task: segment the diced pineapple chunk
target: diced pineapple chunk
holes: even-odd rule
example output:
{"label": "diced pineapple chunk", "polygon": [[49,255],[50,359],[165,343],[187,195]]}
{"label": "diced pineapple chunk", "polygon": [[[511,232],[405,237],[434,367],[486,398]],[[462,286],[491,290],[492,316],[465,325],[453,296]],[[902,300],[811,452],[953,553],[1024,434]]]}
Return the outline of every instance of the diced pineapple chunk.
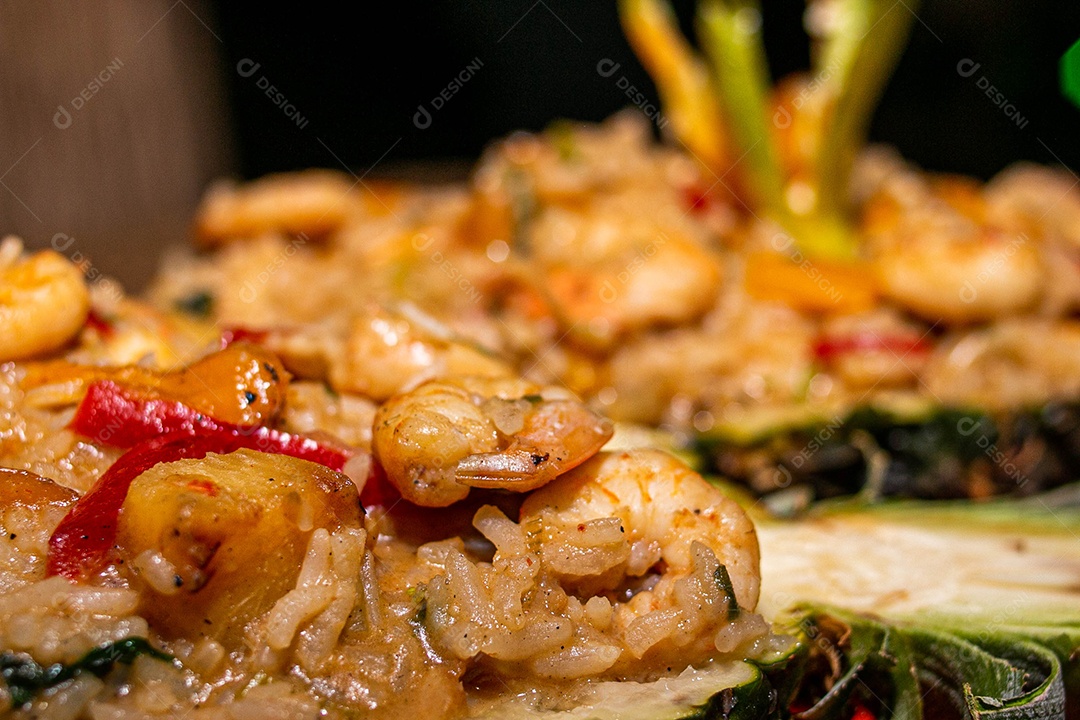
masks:
{"label": "diced pineapple chunk", "polygon": [[160,633],[185,637],[208,636],[233,647],[243,639],[244,626],[270,609],[274,602],[295,585],[311,532],[319,528],[359,527],[362,511],[355,487],[347,477],[321,465],[290,457],[242,449],[233,453],[159,464],[134,479],[118,520],[118,548],[135,586],[144,591],[142,612]]}

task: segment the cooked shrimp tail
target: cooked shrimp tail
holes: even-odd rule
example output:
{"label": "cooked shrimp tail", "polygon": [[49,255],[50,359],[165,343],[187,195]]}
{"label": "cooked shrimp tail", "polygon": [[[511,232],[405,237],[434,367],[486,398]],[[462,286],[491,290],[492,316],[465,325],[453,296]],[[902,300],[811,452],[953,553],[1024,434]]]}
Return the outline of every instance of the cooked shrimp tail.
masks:
{"label": "cooked shrimp tail", "polygon": [[613,426],[610,421],[597,415],[579,403],[565,400],[538,401],[534,410],[526,414],[523,429],[512,437],[510,445],[503,451],[477,453],[467,456],[458,462],[455,473],[458,482],[471,487],[512,489],[523,492],[541,487],[559,475],[576,467],[599,451],[613,434]]}
{"label": "cooked shrimp tail", "polygon": [[445,507],[466,497],[470,487],[499,488],[523,493],[542,486],[594,456],[614,432],[611,423],[556,388],[543,388],[512,378],[457,377],[429,382],[411,392],[396,396],[382,406],[376,417],[373,438],[374,452],[390,480],[407,501],[430,507]]}

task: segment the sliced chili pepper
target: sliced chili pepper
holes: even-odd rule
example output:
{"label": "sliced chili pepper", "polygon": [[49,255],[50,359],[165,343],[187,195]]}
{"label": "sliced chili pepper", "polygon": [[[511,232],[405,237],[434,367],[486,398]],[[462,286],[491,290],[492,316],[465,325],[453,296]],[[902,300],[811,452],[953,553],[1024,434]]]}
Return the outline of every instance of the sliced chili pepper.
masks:
{"label": "sliced chili pepper", "polygon": [[901,357],[911,353],[921,354],[930,351],[930,345],[921,338],[895,335],[879,335],[869,332],[844,336],[820,339],[813,345],[813,353],[817,359],[827,362],[839,356],[854,352],[869,352],[890,351]]}

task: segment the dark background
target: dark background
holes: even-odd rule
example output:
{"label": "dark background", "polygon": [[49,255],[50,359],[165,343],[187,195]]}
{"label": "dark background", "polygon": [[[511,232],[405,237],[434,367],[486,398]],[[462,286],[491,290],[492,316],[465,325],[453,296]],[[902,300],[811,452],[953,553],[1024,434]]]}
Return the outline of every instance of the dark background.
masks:
{"label": "dark background", "polygon": [[[222,71],[232,118],[239,173],[250,178],[270,171],[337,165],[334,155],[357,171],[366,170],[393,146],[378,167],[383,173],[411,160],[476,157],[487,142],[518,129],[539,129],[558,117],[597,121],[629,104],[612,79],[598,76],[595,64],[604,57],[622,63],[620,71],[653,96],[655,92],[622,36],[613,2],[570,0],[472,0],[453,3],[381,3],[354,18],[355,7],[262,6],[258,9],[219,0],[211,6],[223,40]],[[919,7],[908,47],[875,117],[871,137],[897,145],[903,154],[927,168],[987,177],[1020,158],[1080,167],[1080,113],[1058,91],[1058,61],[1063,52],[1080,37],[1080,3],[1021,0],[931,0]],[[765,36],[773,75],[780,76],[808,65],[808,43],[801,27],[802,2],[765,1]],[[411,119],[420,103],[427,104],[474,57],[484,65],[434,117],[426,131],[415,128]],[[256,77],[242,78],[236,71],[237,61],[251,58],[307,122],[301,130],[256,87]],[[998,88],[1027,122],[1022,129],[976,87],[983,75]],[[967,57],[982,65],[972,77],[960,77],[956,64]],[[693,1],[675,3],[687,30],[692,26]],[[892,12],[908,12],[913,3],[895,5]]]}
{"label": "dark background", "polygon": [[[57,247],[95,273],[116,276],[132,290],[144,287],[172,246],[190,242],[190,223],[201,196],[214,179],[305,168],[346,166],[357,172],[431,180],[462,178],[487,143],[518,129],[536,130],[559,118],[598,121],[631,104],[616,82],[623,76],[651,95],[654,91],[623,38],[614,0],[464,0],[460,2],[304,3],[278,4],[208,0],[0,0],[0,235],[18,234],[30,248]],[[875,118],[872,137],[898,146],[903,155],[928,168],[988,177],[1019,158],[1080,169],[1080,113],[1058,92],[1058,58],[1080,35],[1080,3],[1048,0],[925,0],[913,26],[910,43]],[[764,24],[772,72],[778,77],[807,66],[808,54],[800,0],[764,0]],[[481,66],[422,130],[412,117],[470,64]],[[992,82],[1025,119],[1020,128],[977,85]],[[675,1],[686,30],[692,27],[693,0]],[[621,64],[616,76],[600,77],[596,66],[604,58]],[[957,64],[967,58],[981,66],[970,78],[957,73]],[[907,13],[915,0],[897,0],[889,12]],[[56,122],[60,110],[69,113],[70,125]],[[274,100],[259,86],[274,85]]]}

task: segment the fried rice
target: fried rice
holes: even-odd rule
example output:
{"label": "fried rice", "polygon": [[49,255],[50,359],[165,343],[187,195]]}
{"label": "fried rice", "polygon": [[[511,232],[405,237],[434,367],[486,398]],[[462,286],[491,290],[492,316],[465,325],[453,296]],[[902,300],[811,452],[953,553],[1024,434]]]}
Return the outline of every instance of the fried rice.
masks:
{"label": "fried rice", "polygon": [[[973,496],[1038,489],[1070,480],[1079,393],[1080,195],[1068,177],[1044,168],[1017,165],[986,185],[923,173],[878,148],[860,157],[851,190],[865,255],[852,265],[805,254],[778,224],[742,210],[688,154],[654,141],[641,118],[625,113],[597,126],[564,124],[541,134],[517,134],[493,146],[463,186],[357,183],[343,173],[312,171],[211,188],[195,221],[198,249],[171,253],[145,302],[85,277],[57,252],[26,253],[16,238],[0,243],[5,330],[0,355],[0,664],[13,717],[70,718],[462,717],[571,710],[623,683],[681,683],[696,667],[765,657],[792,642],[755,613],[760,579],[755,529],[740,506],[670,453],[631,447],[638,439],[703,450],[711,466],[763,493],[786,490],[800,470],[854,462],[864,484],[905,494]],[[954,456],[940,453],[950,437],[973,445]]]}

